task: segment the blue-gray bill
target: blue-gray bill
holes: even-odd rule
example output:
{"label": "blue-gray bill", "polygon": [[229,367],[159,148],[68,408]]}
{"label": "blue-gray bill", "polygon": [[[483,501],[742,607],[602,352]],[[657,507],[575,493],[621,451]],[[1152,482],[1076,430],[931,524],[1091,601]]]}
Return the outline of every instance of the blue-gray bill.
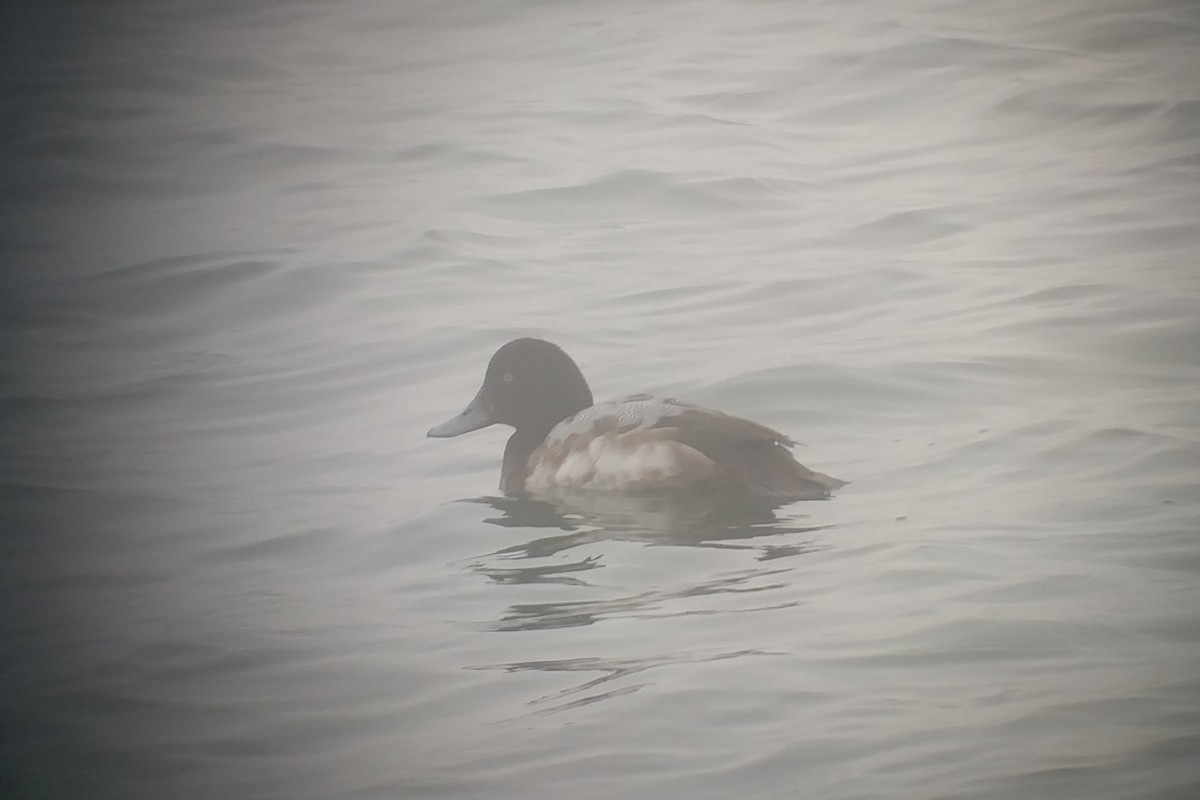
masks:
{"label": "blue-gray bill", "polygon": [[438,438],[446,438],[453,437],[486,427],[496,422],[492,410],[481,397],[483,392],[482,388],[461,413],[428,430],[427,437]]}

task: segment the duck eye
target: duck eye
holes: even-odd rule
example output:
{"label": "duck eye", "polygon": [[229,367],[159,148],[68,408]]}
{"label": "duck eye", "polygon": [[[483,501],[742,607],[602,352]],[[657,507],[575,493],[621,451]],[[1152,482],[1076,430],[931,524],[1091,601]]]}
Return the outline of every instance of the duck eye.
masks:
{"label": "duck eye", "polygon": [[504,374],[502,379],[506,383],[510,383],[513,381],[514,377],[513,373],[509,372]]}

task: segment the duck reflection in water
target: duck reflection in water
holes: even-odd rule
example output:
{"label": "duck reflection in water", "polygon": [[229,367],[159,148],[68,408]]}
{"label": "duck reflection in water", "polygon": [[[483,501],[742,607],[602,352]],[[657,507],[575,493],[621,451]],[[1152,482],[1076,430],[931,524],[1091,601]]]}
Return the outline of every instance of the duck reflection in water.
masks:
{"label": "duck reflection in water", "polygon": [[[500,584],[558,584],[583,589],[584,598],[510,604],[485,629],[501,632],[543,631],[586,626],[616,618],[663,619],[708,613],[749,613],[795,607],[799,602],[783,591],[791,582],[792,566],[777,560],[817,550],[813,535],[831,525],[798,525],[795,520],[780,519],[770,507],[680,502],[680,498],[621,498],[585,495],[556,503],[520,497],[484,497],[463,501],[487,505],[498,513],[484,521],[506,528],[528,528],[549,533],[472,560],[471,568]],[[578,682],[530,701],[534,714],[553,713],[634,693],[652,681],[646,673],[679,664],[787,654],[754,649],[720,648],[621,655],[600,655],[469,665],[468,669],[576,674],[582,677]],[[635,542],[650,546],[678,546],[758,550],[757,566],[684,579],[677,575],[612,594],[613,586],[591,584],[588,575],[606,565],[594,545],[606,542]],[[561,557],[577,548],[591,552],[579,558]]]}
{"label": "duck reflection in water", "polygon": [[[500,513],[482,521],[506,528],[554,529],[561,532],[505,547],[489,555],[487,563],[474,562],[474,568],[500,583],[558,583],[584,585],[580,573],[603,566],[599,556],[527,566],[495,566],[493,559],[512,560],[545,559],[585,545],[606,541],[638,542],[656,546],[684,546],[737,549],[758,549],[760,562],[801,554],[816,549],[811,536],[799,541],[779,542],[780,535],[809,534],[832,527],[828,525],[804,525],[779,517],[772,508],[758,504],[705,503],[702,498],[610,496],[582,493],[553,502],[517,496],[471,498],[462,502],[485,504]],[[748,540],[772,537],[771,543],[752,543]]]}
{"label": "duck reflection in water", "polygon": [[[508,529],[526,528],[531,538],[470,560],[470,568],[497,583],[508,585],[553,584],[571,588],[567,597],[552,601],[514,603],[504,606],[498,617],[482,624],[485,629],[500,632],[528,632],[580,627],[618,618],[663,619],[709,613],[748,613],[795,607],[799,602],[784,590],[792,583],[793,567],[785,559],[820,549],[815,536],[832,525],[803,525],[793,518],[781,518],[769,504],[715,502],[711,498],[637,497],[584,493],[549,501],[520,496],[480,497],[460,501],[485,505],[495,513],[483,521]],[[637,692],[647,682],[633,677],[676,664],[785,654],[751,649],[719,649],[616,656],[605,654],[543,660],[468,665],[468,669],[565,673],[589,676],[559,691],[529,701],[537,713],[553,713]],[[612,592],[615,587],[592,579],[606,565],[597,545],[609,542],[633,542],[648,546],[679,546],[757,551],[757,565],[687,578],[666,574],[651,583]]]}

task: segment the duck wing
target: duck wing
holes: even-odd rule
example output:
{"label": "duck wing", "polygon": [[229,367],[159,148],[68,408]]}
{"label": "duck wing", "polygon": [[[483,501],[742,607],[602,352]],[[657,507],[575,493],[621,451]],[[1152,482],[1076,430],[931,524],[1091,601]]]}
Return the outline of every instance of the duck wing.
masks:
{"label": "duck wing", "polygon": [[663,404],[669,407],[648,428],[653,429],[669,429],[671,439],[698,451],[713,461],[727,479],[751,494],[769,498],[790,499],[814,499],[823,497],[846,482],[808,468],[796,461],[790,451],[796,442],[780,432],[759,423],[686,402],[668,399]]}

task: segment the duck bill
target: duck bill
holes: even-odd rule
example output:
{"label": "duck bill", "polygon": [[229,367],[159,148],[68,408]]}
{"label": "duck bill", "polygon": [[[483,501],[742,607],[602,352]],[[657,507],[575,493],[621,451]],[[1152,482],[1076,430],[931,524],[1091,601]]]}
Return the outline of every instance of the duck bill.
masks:
{"label": "duck bill", "polygon": [[427,433],[427,437],[438,438],[445,438],[454,437],[486,427],[497,422],[490,407],[482,398],[483,387],[461,413],[430,429]]}

